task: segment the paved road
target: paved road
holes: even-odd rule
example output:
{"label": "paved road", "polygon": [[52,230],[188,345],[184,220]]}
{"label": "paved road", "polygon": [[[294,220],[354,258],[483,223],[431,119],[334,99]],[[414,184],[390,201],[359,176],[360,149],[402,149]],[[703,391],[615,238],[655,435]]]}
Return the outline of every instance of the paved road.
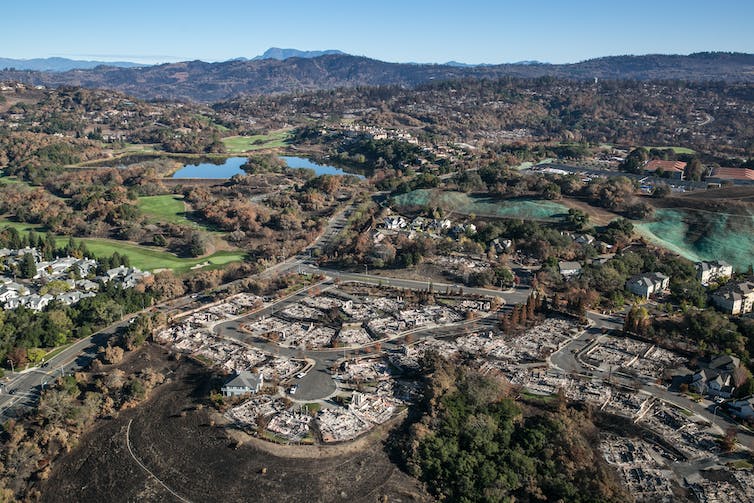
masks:
{"label": "paved road", "polygon": [[[360,348],[309,350],[301,348],[284,347],[241,330],[241,325],[260,316],[260,312],[253,315],[217,325],[214,329],[219,336],[233,339],[271,354],[276,355],[307,360],[314,364],[302,379],[290,379],[286,384],[286,390],[290,390],[290,385],[295,384],[299,387],[294,395],[289,395],[290,398],[299,401],[312,401],[325,399],[337,392],[337,385],[331,375],[331,369],[350,357],[357,355],[365,356],[371,354]],[[411,336],[416,340],[427,337],[441,338],[458,336],[467,332],[489,329],[491,324],[497,323],[495,316],[443,326],[410,331]],[[406,332],[380,342],[383,352],[396,350],[402,346]],[[294,298],[283,301],[286,303],[294,301]],[[283,305],[278,305],[277,310],[282,309]]]}
{"label": "paved road", "polygon": [[[595,313],[588,313],[588,317],[594,325],[578,337],[570,342],[559,351],[550,356],[549,362],[555,370],[571,375],[596,378],[606,380],[610,378],[614,382],[633,388],[638,391],[691,411],[724,430],[728,428],[738,428],[737,424],[726,417],[722,417],[716,409],[717,405],[707,401],[700,403],[695,402],[684,396],[670,391],[664,386],[655,384],[654,380],[634,377],[592,368],[583,364],[576,356],[601,336],[604,328],[612,329],[619,328],[611,316],[606,316]],[[754,435],[744,430],[738,430],[738,439],[740,444],[750,449],[754,449]]]}
{"label": "paved road", "polygon": [[[37,402],[44,385],[61,374],[74,372],[86,367],[95,355],[97,347],[106,345],[109,338],[138,313],[134,313],[123,320],[108,327],[89,337],[76,342],[49,361],[46,367],[23,372],[10,373],[0,394],[0,421],[16,416],[24,409],[33,407]],[[317,249],[327,245],[345,226],[353,208],[353,203],[333,217],[321,234],[303,253],[279,263],[261,272],[258,276],[268,276],[295,271],[329,275],[338,279],[387,284],[408,289],[425,289],[429,287],[429,283],[363,274],[343,272],[319,268],[309,262],[311,254]],[[299,397],[320,396],[334,385],[326,370],[335,362],[324,357],[315,359],[316,365],[307,375],[307,379],[301,383]],[[437,292],[452,291],[503,298],[508,305],[524,302],[530,293],[526,287],[507,291],[460,287],[454,284],[434,283],[433,288]],[[154,306],[157,310],[164,312],[186,311],[203,305],[201,294],[189,295]],[[268,315],[280,308],[275,305],[262,311],[259,315]],[[228,288],[230,283],[216,289]]]}
{"label": "paved road", "polygon": [[322,268],[303,262],[300,267],[303,272],[324,274],[341,281],[355,281],[379,284],[414,290],[425,290],[431,287],[433,291],[440,293],[447,292],[496,297],[502,298],[508,304],[524,303],[530,294],[530,288],[523,286],[508,290],[465,287],[457,284],[392,278],[388,276],[380,276],[367,274],[348,272]]}
{"label": "paved road", "polygon": [[95,355],[99,346],[106,344],[108,339],[122,327],[128,324],[128,320],[114,324],[87,338],[79,340],[58,354],[46,363],[44,367],[35,368],[22,372],[11,373],[0,397],[0,420],[6,420],[17,415],[24,409],[34,406],[44,386],[61,375],[77,371],[88,365]]}
{"label": "paved road", "polygon": [[[69,374],[80,370],[86,367],[96,355],[98,347],[107,345],[109,339],[132,319],[141,313],[137,312],[126,316],[121,320],[97,332],[89,337],[78,340],[46,362],[45,367],[38,367],[19,372],[7,372],[0,395],[0,422],[11,418],[18,417],[23,411],[35,406],[45,385],[63,374]],[[203,304],[198,294],[194,294],[167,301],[153,306],[142,312],[154,309],[165,313],[192,309]]]}

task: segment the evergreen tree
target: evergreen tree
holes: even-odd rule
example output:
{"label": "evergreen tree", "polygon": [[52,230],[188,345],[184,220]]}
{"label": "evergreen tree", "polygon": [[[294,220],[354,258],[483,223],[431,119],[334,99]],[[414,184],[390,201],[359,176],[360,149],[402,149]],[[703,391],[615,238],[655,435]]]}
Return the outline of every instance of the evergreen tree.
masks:
{"label": "evergreen tree", "polygon": [[33,278],[36,274],[37,270],[36,267],[36,263],[33,254],[27,253],[23,255],[20,265],[19,274],[20,272],[21,277],[29,279]]}

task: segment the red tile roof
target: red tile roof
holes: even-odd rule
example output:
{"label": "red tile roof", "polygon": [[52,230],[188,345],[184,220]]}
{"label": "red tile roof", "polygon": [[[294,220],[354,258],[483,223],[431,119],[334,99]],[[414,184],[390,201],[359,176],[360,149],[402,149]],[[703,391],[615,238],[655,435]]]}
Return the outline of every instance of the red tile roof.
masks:
{"label": "red tile roof", "polygon": [[651,160],[643,167],[644,171],[653,172],[658,171],[656,170],[661,169],[665,172],[683,172],[685,167],[687,163],[679,161],[671,161],[655,160]]}
{"label": "red tile roof", "polygon": [[754,180],[754,170],[745,168],[729,168],[721,167],[719,168],[715,168],[712,177],[715,178],[733,180]]}

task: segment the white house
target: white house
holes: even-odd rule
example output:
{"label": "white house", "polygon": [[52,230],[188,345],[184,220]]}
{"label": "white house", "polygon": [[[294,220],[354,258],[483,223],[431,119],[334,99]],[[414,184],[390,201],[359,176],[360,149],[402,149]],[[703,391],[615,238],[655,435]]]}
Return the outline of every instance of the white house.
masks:
{"label": "white house", "polygon": [[738,283],[729,283],[716,290],[711,296],[712,303],[721,310],[729,314],[735,315],[744,314],[752,311],[754,304],[754,283],[748,281]]}
{"label": "white house", "polygon": [[241,396],[246,394],[257,393],[262,389],[264,383],[262,374],[256,374],[246,371],[240,371],[228,381],[225,384],[221,389],[222,395],[228,397]]}
{"label": "white house", "polygon": [[58,295],[57,300],[67,305],[71,305],[77,303],[83,298],[94,297],[96,294],[93,292],[87,292],[85,293],[75,290],[67,292]]}
{"label": "white house", "polygon": [[122,284],[123,288],[132,288],[136,286],[142,279],[151,275],[150,271],[143,271],[133,268],[123,279]]}
{"label": "white house", "polygon": [[98,290],[100,285],[95,282],[90,280],[84,279],[85,280],[80,280],[76,282],[76,287],[82,290],[87,291],[91,291]]}
{"label": "white house", "polygon": [[105,274],[108,280],[112,280],[119,277],[125,277],[132,270],[125,266],[121,265],[121,266],[107,270]]}
{"label": "white house", "polygon": [[19,297],[17,300],[23,305],[31,309],[36,311],[40,311],[46,307],[54,298],[51,294],[46,294],[41,296],[37,294],[32,294],[27,296]]}
{"label": "white house", "polygon": [[712,282],[730,279],[733,273],[733,267],[725,261],[720,260],[711,262],[703,261],[695,264],[697,275],[697,279],[705,286]]}
{"label": "white house", "polygon": [[123,288],[132,288],[143,278],[152,275],[147,271],[142,271],[136,268],[131,268],[123,266],[120,266],[106,271],[106,275],[103,279],[107,282],[117,279],[121,279],[121,281]]}
{"label": "white house", "polygon": [[0,287],[0,303],[4,303],[10,299],[19,297],[19,293],[17,290],[11,289],[4,285]]}
{"label": "white house", "polygon": [[569,278],[574,277],[580,274],[582,268],[580,262],[566,261],[560,261],[558,264],[560,272],[564,278]]}
{"label": "white house", "polygon": [[659,272],[652,273],[634,276],[626,282],[626,289],[630,292],[648,299],[650,296],[667,289],[669,285],[669,277]]}
{"label": "white house", "polygon": [[91,271],[97,267],[97,263],[94,259],[82,258],[77,261],[73,266],[77,271],[80,277],[86,277]]}
{"label": "white house", "polygon": [[594,243],[595,239],[592,235],[588,234],[582,234],[575,237],[574,242],[581,245],[590,245],[590,244]]}

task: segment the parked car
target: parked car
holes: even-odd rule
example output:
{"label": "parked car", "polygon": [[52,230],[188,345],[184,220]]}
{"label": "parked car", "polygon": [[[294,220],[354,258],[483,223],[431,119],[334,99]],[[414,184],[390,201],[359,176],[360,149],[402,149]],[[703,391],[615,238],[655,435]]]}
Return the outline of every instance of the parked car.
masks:
{"label": "parked car", "polygon": [[289,394],[294,396],[298,388],[298,385],[293,385],[289,390]]}

